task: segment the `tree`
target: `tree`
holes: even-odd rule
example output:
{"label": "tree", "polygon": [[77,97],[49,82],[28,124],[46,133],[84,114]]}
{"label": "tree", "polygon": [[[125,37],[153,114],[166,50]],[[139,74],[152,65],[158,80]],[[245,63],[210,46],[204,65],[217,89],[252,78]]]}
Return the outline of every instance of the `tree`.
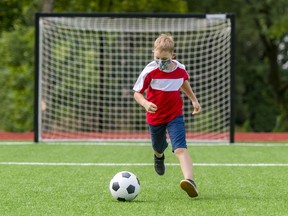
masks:
{"label": "tree", "polygon": [[44,13],[48,13],[53,11],[53,8],[54,0],[45,0],[43,1],[42,12]]}
{"label": "tree", "polygon": [[0,113],[1,118],[0,125],[0,129],[7,131],[18,132],[31,131],[33,128],[33,70],[33,49],[34,45],[32,40],[34,33],[34,28],[30,28],[24,27],[12,32],[4,32],[0,40],[0,57],[0,69],[1,73],[0,86],[0,102],[1,100]]}
{"label": "tree", "polygon": [[1,54],[0,63],[1,78],[0,81],[0,102],[1,100],[0,113],[1,118],[0,125],[0,130],[18,132],[31,131],[33,128],[33,104],[34,98],[33,93],[34,81],[33,77],[34,71],[34,13],[39,7],[39,1],[34,1],[24,0],[20,1],[10,0],[5,0],[0,2],[1,13],[0,16],[3,21],[3,25],[0,25],[1,29],[0,30],[0,56]]}
{"label": "tree", "polygon": [[169,0],[165,1],[153,0],[97,0],[93,1],[77,0],[1,0],[0,5],[0,56],[0,69],[1,73],[0,86],[0,99],[1,103],[0,112],[1,119],[0,128],[13,131],[23,131],[32,130],[33,85],[34,35],[34,13],[38,11],[47,12],[88,12],[92,13],[109,12],[148,12],[207,13],[223,13],[230,12],[236,14],[236,103],[237,125],[241,127],[245,126],[246,130],[261,131],[288,131],[288,76],[287,72],[288,64],[288,15],[287,11],[288,5],[287,0],[264,0],[260,1],[254,0],[232,0],[210,1],[186,0]]}
{"label": "tree", "polygon": [[81,1],[75,0],[56,0],[54,6],[54,12],[94,12],[92,13],[101,12],[114,12],[118,13],[129,12],[178,12],[183,13],[187,12],[187,6],[185,0],[166,0],[165,2],[157,0],[101,0],[89,1],[79,0]]}
{"label": "tree", "polygon": [[137,1],[121,0],[109,0],[105,1],[101,0],[92,1],[78,0],[59,0],[55,1],[51,0],[24,0],[20,1],[14,0],[2,0],[0,3],[0,17],[1,21],[0,32],[0,69],[1,73],[0,86],[0,102],[1,100],[0,113],[1,118],[0,125],[0,130],[3,130],[16,132],[29,131],[33,130],[33,88],[34,84],[33,80],[34,66],[34,16],[35,12],[40,11],[47,13],[52,12],[99,12],[152,11],[168,11],[185,12],[186,8],[184,1],[168,0],[164,6],[156,0],[141,0]]}
{"label": "tree", "polygon": [[[272,93],[270,96],[274,99],[274,104],[278,105],[279,112],[278,121],[273,131],[288,131],[288,81],[288,75],[284,71],[283,64],[284,62],[279,61],[280,51],[280,44],[284,45],[283,51],[288,49],[284,41],[287,36],[288,26],[287,22],[288,20],[287,9],[288,5],[287,1],[280,0],[275,2],[269,0],[258,2],[250,0],[246,0],[248,10],[248,14],[251,20],[253,20],[255,28],[263,48],[261,54],[260,58],[267,67],[262,73],[264,79],[264,83],[267,83]],[[287,52],[282,52],[283,59],[287,58]]]}
{"label": "tree", "polygon": [[[254,0],[247,0],[244,2],[241,0],[223,0],[220,5],[218,1],[203,1],[187,0],[189,12],[199,12],[208,13],[231,12],[236,14],[236,81],[237,97],[236,108],[237,116],[236,123],[248,126],[246,129],[256,131],[288,131],[288,112],[287,73],[284,73],[283,65],[287,62],[287,42],[288,20],[288,15],[287,10],[288,6],[288,2],[284,0],[275,1],[269,0],[258,1]],[[280,53],[282,61],[278,61]],[[278,49],[282,46],[282,50]]]}
{"label": "tree", "polygon": [[14,29],[14,25],[18,23],[21,24],[23,24],[23,20],[19,19],[19,14],[21,14],[21,6],[20,1],[14,0],[4,0],[0,1],[0,23],[1,21],[0,30],[0,36],[2,31],[10,31]]}

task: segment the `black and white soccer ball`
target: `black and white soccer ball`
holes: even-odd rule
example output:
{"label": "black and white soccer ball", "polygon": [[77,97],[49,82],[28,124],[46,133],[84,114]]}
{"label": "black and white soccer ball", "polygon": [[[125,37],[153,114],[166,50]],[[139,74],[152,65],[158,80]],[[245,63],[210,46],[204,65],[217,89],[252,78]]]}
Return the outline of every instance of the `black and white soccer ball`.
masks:
{"label": "black and white soccer ball", "polygon": [[140,184],[139,180],[136,175],[130,172],[126,171],[123,171],[118,173],[111,179],[109,188],[111,193],[113,197],[114,198],[119,201],[131,201],[136,198],[136,197],[140,191]]}

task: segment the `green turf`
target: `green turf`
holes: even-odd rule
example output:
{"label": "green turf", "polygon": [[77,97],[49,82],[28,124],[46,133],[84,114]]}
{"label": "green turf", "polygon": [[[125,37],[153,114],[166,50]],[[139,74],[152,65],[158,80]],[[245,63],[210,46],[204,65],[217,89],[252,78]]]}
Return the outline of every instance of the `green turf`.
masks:
{"label": "green turf", "polygon": [[[200,193],[199,198],[191,199],[179,188],[179,181],[183,178],[179,166],[167,166],[167,171],[165,175],[160,177],[153,171],[152,160],[152,151],[150,145],[140,146],[97,146],[84,144],[82,145],[51,145],[43,144],[21,145],[0,145],[0,162],[26,162],[102,163],[127,163],[127,165],[117,166],[78,166],[12,165],[0,164],[0,215],[76,215],[119,215],[128,216],[143,215],[147,216],[154,215],[241,215],[288,215],[288,189],[287,185],[288,173],[288,166],[239,167],[207,166],[199,166],[204,163],[215,164],[288,164],[288,145],[270,146],[241,146],[237,145],[227,146],[188,146],[194,162],[199,165],[195,167],[196,180]],[[109,190],[109,182],[113,175],[122,170],[127,170],[133,172],[139,177],[141,184],[141,192],[133,202],[117,202],[111,196]],[[166,163],[179,163],[169,147],[166,152]],[[141,166],[133,166],[134,163],[144,163],[149,165]]]}

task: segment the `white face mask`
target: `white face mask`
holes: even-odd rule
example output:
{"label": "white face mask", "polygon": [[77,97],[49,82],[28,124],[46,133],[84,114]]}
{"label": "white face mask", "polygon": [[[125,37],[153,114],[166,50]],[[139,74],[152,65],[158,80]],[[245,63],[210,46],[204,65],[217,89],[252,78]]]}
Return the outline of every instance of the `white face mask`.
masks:
{"label": "white face mask", "polygon": [[168,69],[168,65],[172,63],[172,59],[165,60],[163,61],[164,60],[155,59],[155,62],[159,65],[159,69],[163,71]]}

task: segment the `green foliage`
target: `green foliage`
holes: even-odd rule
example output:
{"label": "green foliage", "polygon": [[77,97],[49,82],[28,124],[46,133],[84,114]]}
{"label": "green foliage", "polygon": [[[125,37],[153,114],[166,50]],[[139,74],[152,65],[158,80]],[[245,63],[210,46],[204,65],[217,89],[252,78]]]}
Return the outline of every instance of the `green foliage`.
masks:
{"label": "green foliage", "polygon": [[115,12],[177,12],[182,13],[187,12],[186,2],[182,0],[168,0],[164,1],[154,0],[141,0],[137,1],[125,0],[115,1],[117,2],[115,6],[117,8]]}
{"label": "green foliage", "polygon": [[[287,67],[282,69],[282,65],[288,64],[287,58],[288,48],[286,41],[288,29],[287,22],[288,15],[287,10],[288,6],[288,2],[284,0],[275,1],[269,0],[258,1],[254,0],[223,0],[220,5],[218,1],[204,1],[201,3],[195,0],[188,0],[189,12],[197,11],[207,13],[232,12],[236,14],[236,105],[236,123],[241,124],[245,124],[246,128],[257,131],[269,131],[273,130],[282,131],[288,131],[285,121],[288,111],[288,80]],[[281,51],[278,47],[282,47]],[[278,122],[276,127],[276,121]]]}
{"label": "green foliage", "polygon": [[287,35],[288,27],[288,15],[286,14],[285,16],[281,16],[277,19],[276,19],[274,24],[269,30],[269,34],[271,38],[279,38],[284,34],[282,33],[286,33]]}
{"label": "green foliage", "polygon": [[[261,1],[253,0],[222,0],[221,4],[217,1],[179,0],[102,0],[89,1],[79,0],[53,0],[53,12],[87,12],[91,13],[112,12],[122,13],[127,12],[148,12],[207,13],[236,13],[236,19],[236,105],[236,122],[238,126],[245,125],[251,130],[262,131],[288,131],[287,119],[288,113],[288,79],[287,68],[288,50],[287,39],[288,25],[287,0],[265,0]],[[1,75],[0,84],[0,98],[1,102],[0,113],[1,118],[0,125],[0,130],[17,131],[32,130],[33,74],[33,63],[34,59],[33,46],[34,40],[33,29],[34,21],[34,13],[41,11],[44,0],[0,0],[0,42],[1,48],[0,71]],[[268,115],[265,122],[261,115]],[[286,64],[286,68],[281,66]]]}
{"label": "green foliage", "polygon": [[164,1],[154,0],[104,0],[106,1],[101,0],[89,1],[67,0],[57,0],[54,4],[54,11],[57,12],[115,12],[119,13],[128,12],[174,12],[183,13],[187,12],[187,8],[186,1],[182,0],[168,0]]}
{"label": "green foliage", "polygon": [[[263,104],[260,110],[265,110],[266,115],[265,119],[271,118],[271,113],[274,117],[273,123],[277,119],[281,119],[280,116],[287,116],[288,112],[288,103],[287,105],[288,97],[288,75],[283,70],[287,61],[287,53],[288,47],[286,42],[287,40],[287,22],[285,25],[285,21],[288,17],[286,9],[287,7],[287,1],[277,1],[277,4],[269,0],[261,2],[247,1],[250,12],[247,17],[252,20],[257,32],[256,40],[258,39],[258,43],[254,40],[253,44],[258,44],[259,44],[258,48],[249,53],[253,54],[256,61],[254,65],[250,64],[250,68],[257,68],[256,72],[261,79],[255,79],[261,82],[258,86],[261,86],[263,91],[269,92],[271,94],[261,94],[264,96],[262,101],[258,100]],[[277,130],[282,132],[288,130],[287,124],[283,121],[278,121],[277,126],[271,130]],[[267,121],[267,127],[271,126],[271,121]],[[250,106],[253,110],[253,102],[254,101],[250,101]],[[247,58],[247,62],[252,61]],[[270,109],[266,109],[268,105]],[[257,115],[261,115],[258,111]],[[265,88],[262,86],[268,86]],[[257,127],[259,127],[258,123]]]}
{"label": "green foliage", "polygon": [[1,32],[5,30],[8,31],[13,30],[15,23],[22,23],[20,19],[19,21],[19,14],[21,14],[21,1],[15,0],[1,0],[0,3],[0,34],[1,36]]}
{"label": "green foliage", "polygon": [[39,11],[42,1],[43,0],[20,0],[22,1],[16,0],[1,0],[0,3],[0,36],[2,31],[19,31],[16,29],[22,26],[33,25],[34,23],[34,12]]}
{"label": "green foliage", "polygon": [[3,130],[19,132],[24,131],[32,131],[33,113],[33,74],[34,68],[33,64],[34,46],[32,39],[35,32],[33,28],[22,28],[12,32],[4,32],[0,40],[0,47],[4,48],[0,50],[0,69],[1,73],[0,86],[0,102],[1,100],[0,113],[1,119],[0,126]]}
{"label": "green foliage", "polygon": [[280,113],[279,106],[274,102],[273,98],[273,94],[269,88],[262,88],[268,85],[267,81],[263,75],[263,71],[267,70],[266,65],[255,65],[254,67],[246,68],[245,75],[245,81],[246,87],[244,93],[245,97],[243,99],[246,105],[246,110],[242,110],[248,114],[248,118],[247,120],[249,124],[249,128],[253,131],[258,132],[269,132],[273,131],[273,130],[276,125],[276,121],[277,117]]}

